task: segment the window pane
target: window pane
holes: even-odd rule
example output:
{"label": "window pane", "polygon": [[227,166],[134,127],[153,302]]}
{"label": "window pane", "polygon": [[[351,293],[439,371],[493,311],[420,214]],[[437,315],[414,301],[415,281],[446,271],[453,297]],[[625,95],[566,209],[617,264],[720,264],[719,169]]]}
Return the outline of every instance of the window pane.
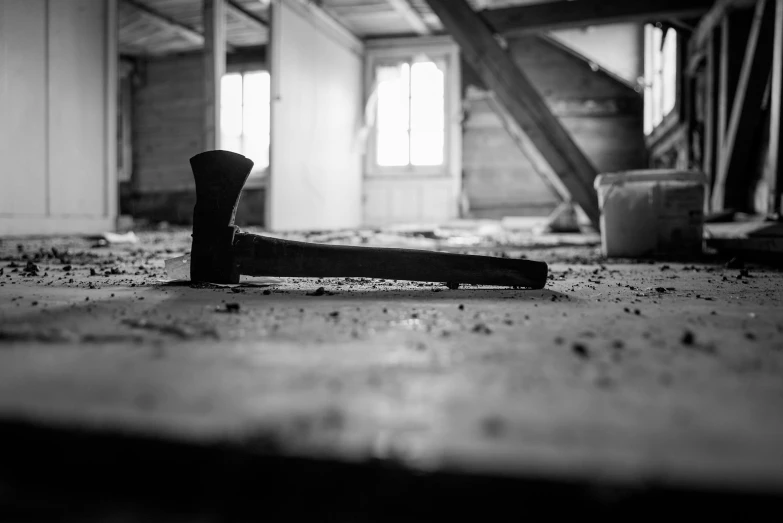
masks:
{"label": "window pane", "polygon": [[661,78],[662,82],[662,113],[664,116],[670,113],[674,108],[676,103],[677,73],[677,33],[670,28],[666,35],[662,56],[663,61]]}
{"label": "window pane", "polygon": [[413,64],[411,74],[411,164],[419,166],[427,166],[442,165],[444,158],[445,118],[445,83],[443,71],[445,64],[439,64],[429,61],[424,61]]}
{"label": "window pane", "polygon": [[409,105],[410,66],[407,62],[398,65],[377,67],[377,74],[378,83],[377,92],[377,127],[382,130],[407,130],[408,126]]}
{"label": "window pane", "polygon": [[241,74],[235,73],[224,75],[221,80],[221,105],[242,105],[242,79]]}
{"label": "window pane", "polygon": [[243,154],[241,135],[230,135],[225,133],[221,133],[220,140],[220,148],[224,150],[235,152],[239,154]]}
{"label": "window pane", "polygon": [[411,130],[411,164],[415,166],[435,166],[444,164],[444,133],[442,129],[433,131],[421,130]]}
{"label": "window pane", "polygon": [[241,105],[223,105],[221,108],[221,135],[241,137],[243,127],[242,118],[242,109]]}
{"label": "window pane", "polygon": [[[240,74],[228,74],[223,76],[221,83],[221,136],[232,137],[237,137],[241,135],[242,131],[242,78]],[[222,141],[220,147],[237,152],[242,152],[234,149],[229,149]]]}
{"label": "window pane", "polygon": [[244,74],[244,105],[265,105],[269,103],[270,99],[270,77],[269,72],[261,71],[249,72]]}
{"label": "window pane", "polygon": [[436,99],[444,97],[444,76],[443,72],[444,64],[426,61],[414,63],[411,68],[411,85],[412,97],[417,98]]}
{"label": "window pane", "polygon": [[384,167],[396,167],[409,165],[409,136],[407,130],[397,131],[387,131],[379,129],[377,135],[377,145],[376,156],[378,165]]}
{"label": "window pane", "polygon": [[243,154],[254,162],[254,169],[261,169],[269,166],[269,135],[249,135],[244,137]]}

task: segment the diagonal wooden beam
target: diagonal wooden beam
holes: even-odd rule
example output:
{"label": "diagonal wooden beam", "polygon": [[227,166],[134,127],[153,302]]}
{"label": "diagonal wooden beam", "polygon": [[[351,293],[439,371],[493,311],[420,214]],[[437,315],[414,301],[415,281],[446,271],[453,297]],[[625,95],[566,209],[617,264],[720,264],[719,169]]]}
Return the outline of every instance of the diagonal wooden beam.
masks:
{"label": "diagonal wooden beam", "polygon": [[406,21],[417,34],[423,35],[427,35],[431,34],[431,30],[424,20],[419,12],[411,5],[410,0],[386,0],[386,2],[398,12]]}
{"label": "diagonal wooden beam", "polygon": [[707,12],[715,0],[584,0],[574,1],[560,0],[558,1],[522,5],[486,10],[481,13],[487,22],[498,32],[507,35],[529,32],[538,32],[564,28],[634,21],[645,21],[657,19],[697,17]]}
{"label": "diagonal wooden beam", "polygon": [[762,114],[762,99],[769,83],[773,52],[775,0],[759,0],[756,8],[728,126],[725,141],[722,145],[724,156],[719,167],[712,198],[712,211],[728,209],[747,211],[749,206],[749,190],[750,180],[748,170],[751,163],[750,158],[754,145],[754,134],[758,128]]}
{"label": "diagonal wooden beam", "polygon": [[593,184],[596,174],[596,169],[574,141],[557,117],[553,115],[542,96],[499,43],[491,30],[465,0],[426,0],[432,10],[440,19],[443,26],[461,48],[463,57],[479,76],[487,87],[493,91],[500,102],[538,150],[569,192],[574,203],[579,204],[595,226],[599,226],[600,213]]}
{"label": "diagonal wooden beam", "polygon": [[251,25],[253,25],[260,29],[268,29],[268,22],[257,14],[245,8],[245,7],[233,0],[228,0],[226,3],[226,11],[231,13],[240,18]]}
{"label": "diagonal wooden beam", "polygon": [[143,14],[149,21],[162,29],[170,31],[177,34],[183,38],[198,46],[203,46],[204,42],[204,37],[200,32],[193,28],[171,18],[153,9],[147,5],[136,0],[123,0],[123,3],[134,8],[138,12]]}

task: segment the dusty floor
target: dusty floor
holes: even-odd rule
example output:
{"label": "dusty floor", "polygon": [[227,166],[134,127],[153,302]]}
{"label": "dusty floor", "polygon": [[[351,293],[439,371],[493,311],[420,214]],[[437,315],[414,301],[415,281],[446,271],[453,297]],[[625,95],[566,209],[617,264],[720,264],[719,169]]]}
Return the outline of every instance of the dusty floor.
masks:
{"label": "dusty floor", "polygon": [[[187,441],[250,444],[284,455],[332,457],[349,461],[387,460],[424,470],[466,470],[492,474],[681,485],[783,492],[783,273],[758,266],[727,269],[722,262],[643,263],[602,261],[595,246],[536,249],[524,254],[550,263],[550,282],[542,292],[489,287],[449,290],[444,285],[347,279],[266,281],[254,286],[234,288],[164,284],[163,261],[189,250],[188,233],[144,233],[136,245],[99,247],[86,240],[4,240],[0,246],[0,411],[1,419],[118,429]],[[522,252],[511,243],[490,252],[517,258]]]}

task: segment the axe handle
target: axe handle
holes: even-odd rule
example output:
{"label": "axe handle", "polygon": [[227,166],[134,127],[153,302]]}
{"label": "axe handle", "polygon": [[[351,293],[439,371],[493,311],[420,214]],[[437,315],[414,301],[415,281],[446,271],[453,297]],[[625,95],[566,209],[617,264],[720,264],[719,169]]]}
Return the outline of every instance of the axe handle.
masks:
{"label": "axe handle", "polygon": [[304,277],[362,277],[387,279],[503,286],[517,286],[541,290],[546,284],[548,270],[547,263],[520,259],[511,259],[407,249],[361,247],[319,244],[277,239],[249,233],[238,233],[234,239],[232,251],[234,261],[241,274],[257,276]]}

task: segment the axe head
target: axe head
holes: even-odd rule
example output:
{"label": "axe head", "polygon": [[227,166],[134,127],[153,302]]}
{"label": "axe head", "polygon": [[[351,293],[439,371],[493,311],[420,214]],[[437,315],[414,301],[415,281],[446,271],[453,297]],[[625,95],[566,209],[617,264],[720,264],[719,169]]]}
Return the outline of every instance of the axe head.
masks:
{"label": "axe head", "polygon": [[217,150],[201,153],[191,158],[190,163],[194,175],[196,190],[196,204],[194,208],[191,259],[191,280],[216,283],[239,283],[239,271],[234,262],[232,245],[236,228],[234,222],[237,207],[242,189],[253,167],[253,162],[242,155],[227,151]]}

